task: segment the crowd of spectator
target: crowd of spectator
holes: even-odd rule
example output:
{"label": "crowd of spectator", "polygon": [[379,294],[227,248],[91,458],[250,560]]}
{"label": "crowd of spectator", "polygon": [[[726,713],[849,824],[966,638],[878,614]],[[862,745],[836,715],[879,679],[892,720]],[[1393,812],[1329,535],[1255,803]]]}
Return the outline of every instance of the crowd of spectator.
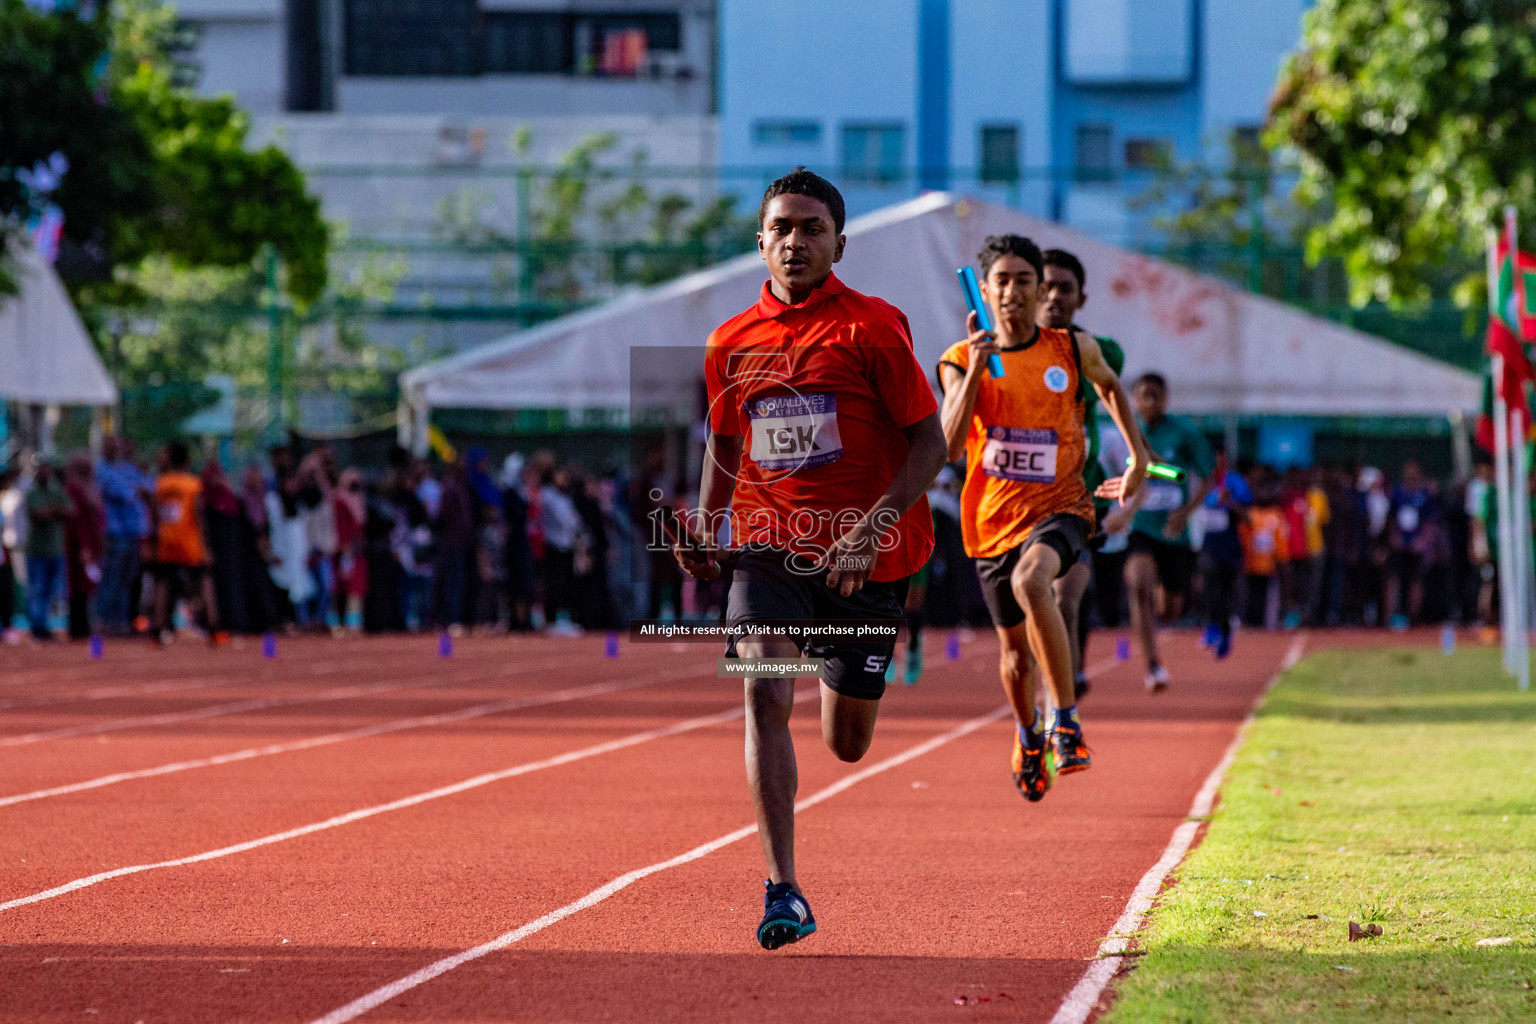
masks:
{"label": "crowd of spectator", "polygon": [[[654,457],[635,472],[595,476],[544,453],[510,455],[493,470],[481,448],[435,463],[396,451],[382,472],[340,466],[329,445],[276,447],[231,478],[216,458],[195,465],[185,444],[169,443],[146,466],[127,439],[107,438],[98,461],[82,454],[0,474],[0,627],[13,642],[28,628],[34,637],[147,634],[164,640],[199,629],[218,643],[231,632],[449,630],[574,632],[617,628],[630,619],[713,614],[723,603],[723,588],[683,580],[667,550],[652,550],[656,504],[683,500]],[[1394,481],[1374,467],[1274,470],[1262,465],[1228,469],[1192,526],[1203,540],[1192,610],[1240,618],[1252,627],[1394,626],[1433,621],[1493,622],[1490,471],[1482,464],[1472,478],[1443,488],[1410,460]],[[938,538],[923,618],[938,626],[986,622],[973,570],[960,545],[957,474],[947,468],[929,494]],[[1120,556],[1112,542],[1096,555],[1094,620],[1112,628],[1125,618]]]}
{"label": "crowd of spectator", "polygon": [[556,633],[616,628],[636,596],[635,574],[627,571],[631,522],[627,481],[619,473],[602,479],[556,461],[549,453],[509,456],[493,474],[480,448],[452,461],[431,463],[396,450],[385,472],[372,474],[339,465],[329,445],[301,453],[295,444],[273,448],[264,462],[246,464],[234,482],[216,458],[195,467],[185,444],[170,443],[146,467],[128,439],[107,438],[100,458],[38,459],[30,473],[0,475],[0,626],[14,642],[22,625],[38,640],[50,640],[61,625],[72,638],[146,633],[167,642],[180,631],[201,631],[218,643],[234,632],[485,631],[546,629]]}

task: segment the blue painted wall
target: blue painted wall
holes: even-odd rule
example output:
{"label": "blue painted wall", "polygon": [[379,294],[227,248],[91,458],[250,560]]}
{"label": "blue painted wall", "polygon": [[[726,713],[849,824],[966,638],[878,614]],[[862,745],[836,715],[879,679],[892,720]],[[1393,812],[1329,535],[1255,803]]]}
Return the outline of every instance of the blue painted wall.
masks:
{"label": "blue painted wall", "polygon": [[[725,173],[722,183],[750,200],[776,170],[803,163],[836,177],[842,157],[843,128],[850,123],[889,123],[903,126],[903,160],[909,172],[900,182],[851,184],[844,189],[852,213],[864,212],[915,195],[924,187],[948,187],[1072,222],[1109,240],[1130,241],[1146,224],[1123,212],[1126,190],[1143,190],[1151,175],[1109,186],[1046,181],[1043,169],[1071,170],[1077,125],[1096,121],[1110,125],[1113,170],[1123,172],[1127,139],[1165,140],[1178,162],[1221,161],[1231,128],[1261,123],[1281,59],[1299,41],[1301,15],[1311,0],[1188,0],[1190,64],[1187,80],[1170,84],[1074,83],[1064,73],[1066,20],[1070,0],[720,0],[720,161],[723,168],[762,168],[750,179]],[[1017,125],[1022,139],[1021,164],[1035,175],[1014,187],[978,184],[981,131],[986,125]],[[755,138],[756,124],[765,121],[813,122],[821,126],[814,142]],[[919,177],[915,170],[947,165],[956,171]]]}

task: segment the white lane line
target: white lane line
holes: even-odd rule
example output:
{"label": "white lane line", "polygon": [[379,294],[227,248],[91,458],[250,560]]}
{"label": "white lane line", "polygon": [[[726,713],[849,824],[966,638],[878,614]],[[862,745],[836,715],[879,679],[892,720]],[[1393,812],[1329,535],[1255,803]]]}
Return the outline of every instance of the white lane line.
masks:
{"label": "white lane line", "polygon": [[499,713],[565,702],[687,678],[669,672],[636,680],[588,685],[524,697],[471,705],[454,711],[394,720],[360,728],[234,751],[228,753],[110,774],[82,781],[0,798],[0,808],[31,801],[95,789],[122,782],[165,775],[331,745],[351,740],[458,722]]}
{"label": "white lane line", "polygon": [[[444,678],[422,680],[420,676],[396,677],[381,682],[285,696],[256,698],[152,715],[113,719],[24,734],[0,736],[0,748],[15,747],[55,739],[97,734],[135,728],[156,726],[242,713],[261,709],[325,702],[413,687],[428,688],[504,677],[512,670],[493,666],[485,666]],[[522,672],[559,667],[570,663],[566,660],[521,666],[515,671]]]}
{"label": "white lane line", "polygon": [[[83,702],[121,696],[150,695],[182,689],[199,688],[222,688],[240,684],[259,685],[304,681],[357,669],[354,661],[303,664],[302,674],[295,665],[272,665],[271,672],[260,675],[237,674],[239,667],[225,667],[203,671],[196,675],[162,679],[158,682],[113,685],[88,689],[75,693],[0,699],[0,710],[12,710],[72,702]],[[55,677],[36,683],[57,689],[85,680],[77,676],[68,679]],[[131,674],[132,670],[114,666],[121,674]],[[270,678],[281,670],[282,679]]]}
{"label": "white lane line", "polygon": [[[163,663],[164,652],[157,652],[162,657],[152,660],[143,660],[135,664],[127,664],[121,661],[106,663],[96,663],[97,667],[83,672],[66,673],[57,669],[18,670],[17,676],[24,672],[38,672],[43,677],[35,680],[16,678],[6,680],[0,685],[11,686],[29,685],[52,688],[90,682],[105,675],[118,676],[130,676],[143,673],[147,668],[151,672],[164,669],[182,672],[191,670],[192,675],[176,675],[175,681],[182,682],[197,679],[217,679],[239,669],[230,665],[207,665],[195,668],[184,663],[169,664]],[[331,663],[311,663],[305,665],[310,676],[335,673],[348,666]],[[283,667],[291,672],[296,666],[291,663]]]}
{"label": "white lane line", "polygon": [[[441,960],[375,990],[315,1020],[311,1024],[344,1024],[396,997],[465,964],[507,947],[597,904],[646,877],[699,859],[756,833],[758,827],[753,823],[666,860],[633,870],[617,877],[582,897],[539,918],[477,946]],[[839,794],[867,779],[922,756],[952,741],[1002,719],[1012,717],[1011,708],[1003,706],[877,763],[856,771],[797,803],[795,809],[802,812]]]}
{"label": "white lane line", "polygon": [[[158,862],[123,867],[84,877],[44,891],[0,903],[0,912],[37,903],[118,878],[145,872],[206,862],[335,828],[378,815],[415,806],[537,771],[556,767],[660,739],[723,723],[742,716],[743,708],[739,706],[722,712],[687,720],[494,772],[486,773],[442,787],[332,817],[321,821],[198,854]],[[796,700],[807,699],[819,691],[812,689],[797,695]]]}
{"label": "white lane line", "polygon": [[0,710],[15,710],[69,703],[79,703],[125,696],[147,696],[179,690],[202,688],[212,689],[259,681],[247,679],[233,678],[216,681],[204,678],[194,679],[184,679],[145,684],[133,684],[102,687],[75,694],[0,700]]}
{"label": "white lane line", "polygon": [[1063,1000],[1049,1024],[1083,1024],[1092,1013],[1103,992],[1121,965],[1121,958],[1154,902],[1169,872],[1181,862],[1196,838],[1200,825],[1211,812],[1222,780],[1234,760],[1264,698],[1283,673],[1301,660],[1307,640],[1305,633],[1295,638],[1283,658],[1280,670],[1266,684],[1240,725],[1234,738],[1195,796],[1186,820],[1177,827],[1162,855],[1138,882],[1122,914],[1098,949],[1095,960]]}
{"label": "white lane line", "polygon": [[16,747],[49,740],[99,734],[128,729],[172,724],[271,708],[333,701],[416,686],[441,685],[412,679],[334,688],[317,692],[281,697],[254,698],[153,715],[135,716],[10,736],[0,737],[0,748]]}

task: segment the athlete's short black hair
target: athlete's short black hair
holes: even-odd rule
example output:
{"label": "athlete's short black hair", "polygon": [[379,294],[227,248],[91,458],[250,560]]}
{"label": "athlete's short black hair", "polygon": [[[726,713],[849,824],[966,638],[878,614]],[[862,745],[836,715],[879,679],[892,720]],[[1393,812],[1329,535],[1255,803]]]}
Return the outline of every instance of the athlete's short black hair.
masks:
{"label": "athlete's short black hair", "polygon": [[772,182],[765,191],[760,204],[758,216],[759,228],[763,224],[769,203],[775,198],[782,195],[803,195],[817,200],[826,205],[832,217],[836,231],[841,234],[844,228],[846,218],[845,203],[838,189],[829,181],[801,166],[797,166],[792,171]]}
{"label": "athlete's short black hair", "polygon": [[188,467],[190,462],[190,454],[187,445],[180,441],[173,441],[167,447],[167,456],[170,466],[175,469],[184,469]]}
{"label": "athlete's short black hair", "polygon": [[1048,249],[1043,252],[1042,257],[1043,266],[1054,266],[1067,270],[1076,276],[1080,292],[1085,291],[1086,285],[1086,277],[1084,268],[1081,262],[1073,253],[1060,249]]}
{"label": "athlete's short black hair", "polygon": [[1143,385],[1151,385],[1157,387],[1166,394],[1169,390],[1167,382],[1164,376],[1155,372],[1147,372],[1139,376],[1133,384],[1133,390]]}
{"label": "athlete's short black hair", "polygon": [[1003,255],[1013,255],[1022,258],[1033,267],[1038,278],[1043,278],[1044,261],[1040,250],[1031,239],[1017,234],[1007,234],[986,237],[977,258],[981,269],[982,277],[985,278],[994,262]]}

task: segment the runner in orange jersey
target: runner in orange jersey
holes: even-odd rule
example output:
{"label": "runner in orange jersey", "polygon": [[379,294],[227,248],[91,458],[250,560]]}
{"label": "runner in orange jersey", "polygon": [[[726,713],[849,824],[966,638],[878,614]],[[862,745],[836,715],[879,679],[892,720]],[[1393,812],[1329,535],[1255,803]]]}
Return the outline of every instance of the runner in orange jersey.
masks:
{"label": "runner in orange jersey", "polygon": [[[982,295],[991,308],[996,332],[979,330],[974,312],[968,321],[970,337],[949,347],[940,361],[939,376],[944,392],[941,417],[951,460],[966,459],[967,477],[961,498],[962,533],[967,553],[976,560],[984,596],[1001,641],[1000,674],[1017,719],[1012,764],[1014,781],[1027,800],[1039,801],[1054,780],[1046,755],[1047,729],[1035,701],[1036,666],[1042,667],[1056,707],[1048,735],[1056,775],[1086,770],[1092,762],[1076,713],[1070,637],[1053,593],[1053,582],[1073,565],[1094,530],[1094,506],[1082,473],[1086,452],[1081,382],[1085,377],[1094,387],[1133,454],[1125,474],[1102,485],[1096,493],[1105,498],[1131,498],[1140,487],[1151,457],[1127,396],[1094,337],[1080,330],[1036,327],[1036,310],[1043,293],[1043,258],[1035,243],[1020,235],[988,237],[980,254]],[[995,379],[986,370],[987,356],[999,353],[1006,373]]]}

